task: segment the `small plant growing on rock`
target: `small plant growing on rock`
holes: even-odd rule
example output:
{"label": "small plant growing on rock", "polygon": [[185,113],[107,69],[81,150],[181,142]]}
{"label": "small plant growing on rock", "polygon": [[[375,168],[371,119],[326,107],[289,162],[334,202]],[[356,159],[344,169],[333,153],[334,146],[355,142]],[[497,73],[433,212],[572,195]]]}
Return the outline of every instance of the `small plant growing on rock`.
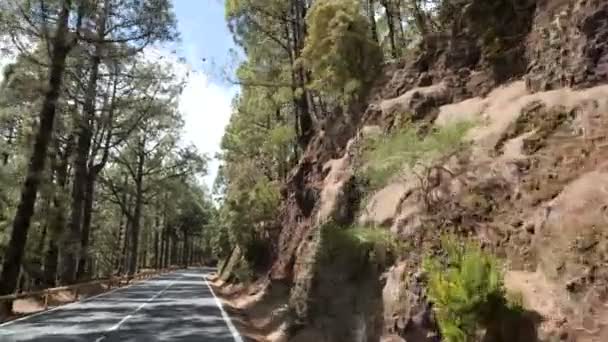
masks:
{"label": "small plant growing on rock", "polygon": [[424,263],[424,268],[428,275],[428,296],[434,306],[435,313],[444,339],[449,342],[470,342],[481,328],[486,328],[508,307],[503,282],[503,274],[496,258],[484,252],[478,247],[471,245],[460,245],[451,238],[445,238],[442,243],[444,255],[427,258]]}
{"label": "small plant growing on rock", "polygon": [[334,224],[327,224],[322,227],[321,238],[322,250],[326,259],[333,259],[339,256],[354,260],[358,260],[362,262],[373,261],[378,264],[384,264],[388,255],[393,255],[399,252],[400,244],[390,232],[385,229],[367,226],[340,227]]}
{"label": "small plant growing on rock", "polygon": [[362,164],[360,170],[360,174],[369,181],[369,188],[377,189],[388,184],[391,179],[406,169],[412,169],[419,164],[426,166],[434,160],[454,153],[461,149],[464,145],[463,139],[472,125],[468,122],[458,122],[438,129],[421,138],[418,134],[415,126],[408,125],[402,129],[387,136],[375,137],[365,142],[361,153]]}
{"label": "small plant growing on rock", "polygon": [[370,227],[356,226],[344,231],[352,239],[363,245],[367,244],[372,245],[383,245],[388,247],[393,245],[394,240],[390,232],[385,229],[380,228]]}

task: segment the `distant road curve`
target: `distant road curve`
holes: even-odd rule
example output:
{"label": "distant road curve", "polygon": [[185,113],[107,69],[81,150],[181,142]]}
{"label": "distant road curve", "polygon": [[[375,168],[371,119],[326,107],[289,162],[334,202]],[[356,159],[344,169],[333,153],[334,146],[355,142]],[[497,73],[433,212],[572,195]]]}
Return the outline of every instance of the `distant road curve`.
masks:
{"label": "distant road curve", "polygon": [[214,295],[205,278],[206,273],[211,272],[209,268],[182,270],[148,279],[128,287],[121,288],[81,301],[9,322],[0,325],[0,342],[6,342],[135,342],[169,341],[174,342],[243,342],[218,300]]}

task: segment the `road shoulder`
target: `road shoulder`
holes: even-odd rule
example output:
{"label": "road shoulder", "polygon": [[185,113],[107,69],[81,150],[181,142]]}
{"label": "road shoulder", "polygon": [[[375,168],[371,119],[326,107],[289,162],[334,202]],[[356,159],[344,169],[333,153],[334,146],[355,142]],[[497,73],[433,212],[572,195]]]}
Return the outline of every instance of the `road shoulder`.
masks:
{"label": "road shoulder", "polygon": [[285,331],[285,323],[287,316],[287,305],[288,292],[276,286],[271,286],[266,282],[261,281],[246,285],[225,283],[213,275],[208,278],[208,282],[214,293],[222,303],[223,308],[230,316],[235,327],[246,341],[265,342],[280,342],[287,341]]}

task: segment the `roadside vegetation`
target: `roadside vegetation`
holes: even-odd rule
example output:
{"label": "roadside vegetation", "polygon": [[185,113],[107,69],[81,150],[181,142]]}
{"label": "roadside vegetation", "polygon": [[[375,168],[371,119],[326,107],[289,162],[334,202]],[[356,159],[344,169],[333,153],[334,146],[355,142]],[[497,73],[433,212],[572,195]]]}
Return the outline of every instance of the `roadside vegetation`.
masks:
{"label": "roadside vegetation", "polygon": [[357,0],[341,0],[339,1],[318,1],[312,6],[307,18],[310,29],[302,53],[301,62],[311,70],[310,90],[322,94],[331,101],[341,103],[345,106],[364,95],[381,69],[382,51],[378,44],[369,33],[369,25],[360,8]]}
{"label": "roadside vegetation", "polygon": [[[222,140],[220,158],[222,162],[214,191],[219,203],[219,222],[212,233],[215,245],[222,246],[217,257],[227,259],[237,247],[244,252],[240,268],[255,270],[265,265],[273,247],[271,243],[280,229],[279,214],[281,185],[289,179],[292,168],[296,166],[314,134],[319,130],[323,117],[337,110],[348,110],[349,105],[363,99],[380,70],[385,50],[374,36],[370,35],[372,23],[368,22],[366,4],[356,0],[338,0],[309,2],[296,0],[279,1],[226,0],[226,14],[229,25],[239,46],[246,52],[247,58],[241,61],[234,73],[236,77],[228,81],[241,86],[241,91],[234,102],[232,117]],[[243,270],[239,274],[250,273]]]}
{"label": "roadside vegetation", "polygon": [[321,233],[321,245],[320,249],[329,260],[340,255],[348,254],[355,258],[363,258],[369,261],[380,261],[378,260],[371,260],[380,256],[385,256],[388,254],[394,255],[400,251],[400,244],[388,230],[381,228],[362,226],[343,227],[332,223],[323,225],[320,229]]}
{"label": "roadside vegetation", "polygon": [[[3,67],[0,87],[0,295],[70,284],[113,275],[132,275],[142,269],[156,268],[200,262],[209,255],[209,244],[203,240],[203,231],[215,220],[216,212],[210,193],[199,181],[206,174],[208,158],[183,141],[184,121],[178,107],[179,97],[188,79],[178,58],[169,52],[162,56],[163,47],[178,41],[175,15],[170,1],[67,0],[11,1],[0,1],[0,39]],[[11,312],[11,302],[3,302],[0,316]],[[161,47],[160,57],[150,53]]]}
{"label": "roadside vegetation", "polygon": [[[225,17],[238,48],[235,70],[227,70],[225,80],[241,88],[233,101],[231,118],[221,141],[220,165],[213,189],[208,189],[199,181],[208,171],[209,158],[183,142],[184,121],[177,102],[188,81],[177,58],[170,53],[153,59],[147,53],[180,41],[171,1],[68,0],[0,1],[0,42],[10,42],[0,49],[11,52],[12,62],[4,68],[0,93],[0,295],[73,283],[109,275],[134,274],[142,269],[218,261],[223,266],[232,255],[231,267],[238,281],[252,280],[258,272],[267,271],[278,252],[278,241],[282,223],[288,182],[302,176],[294,173],[315,136],[319,137],[334,120],[354,127],[357,113],[387,63],[405,55],[421,37],[435,29],[445,14],[435,2],[417,1],[334,0],[320,1],[290,0],[225,0]],[[386,136],[379,136],[364,142],[357,176],[369,185],[370,192],[390,183],[409,169],[426,168],[461,149],[470,123],[458,123],[420,135],[413,123]],[[403,246],[386,230],[374,227],[327,227],[321,229],[330,254],[337,251],[380,263],[403,252]],[[302,202],[314,202],[315,191],[304,191]],[[307,181],[299,179],[294,186],[301,186]]]}
{"label": "roadside vegetation", "polygon": [[438,161],[446,158],[461,150],[467,144],[464,139],[468,131],[472,126],[471,122],[461,121],[444,127],[436,128],[426,135],[421,137],[416,126],[412,124],[407,124],[402,128],[390,134],[373,136],[362,142],[360,165],[358,169],[361,177],[369,182],[369,190],[379,189],[393,181],[397,181],[399,177],[407,172],[418,171],[429,167]]}
{"label": "roadside vegetation", "polygon": [[448,342],[462,342],[473,341],[476,336],[484,330],[491,330],[499,322],[522,314],[521,302],[517,300],[515,296],[507,296],[504,284],[504,276],[501,265],[498,259],[471,243],[461,243],[454,237],[447,236],[442,239],[441,250],[437,255],[429,257],[424,261],[424,269],[427,275],[428,283],[427,293],[436,315],[442,336]]}

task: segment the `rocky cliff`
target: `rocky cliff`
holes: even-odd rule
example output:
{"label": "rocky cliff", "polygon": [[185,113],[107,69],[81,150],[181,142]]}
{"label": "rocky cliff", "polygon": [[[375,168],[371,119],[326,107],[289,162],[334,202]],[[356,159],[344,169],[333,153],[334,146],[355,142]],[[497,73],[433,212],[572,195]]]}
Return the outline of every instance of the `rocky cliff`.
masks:
{"label": "rocky cliff", "polygon": [[[367,110],[330,118],[312,141],[283,189],[282,228],[277,238],[277,253],[269,278],[290,286],[291,341],[441,341],[428,297],[421,262],[424,251],[438,247],[440,235],[449,231],[464,240],[475,241],[504,261],[506,289],[520,294],[527,316],[485,340],[504,341],[608,341],[608,273],[604,265],[608,260],[608,84],[608,3],[600,0],[477,0],[458,8],[450,33],[425,37],[415,57],[389,64],[369,98]],[[365,196],[357,171],[359,146],[366,136],[388,133],[408,122],[417,124],[422,134],[458,121],[475,122],[465,137],[470,144],[437,163],[444,171],[427,172],[423,188],[418,173],[408,171]],[[369,254],[327,252],[328,241],[321,228],[326,225],[348,226],[354,224],[379,226],[410,247],[405,254],[368,258]]]}

